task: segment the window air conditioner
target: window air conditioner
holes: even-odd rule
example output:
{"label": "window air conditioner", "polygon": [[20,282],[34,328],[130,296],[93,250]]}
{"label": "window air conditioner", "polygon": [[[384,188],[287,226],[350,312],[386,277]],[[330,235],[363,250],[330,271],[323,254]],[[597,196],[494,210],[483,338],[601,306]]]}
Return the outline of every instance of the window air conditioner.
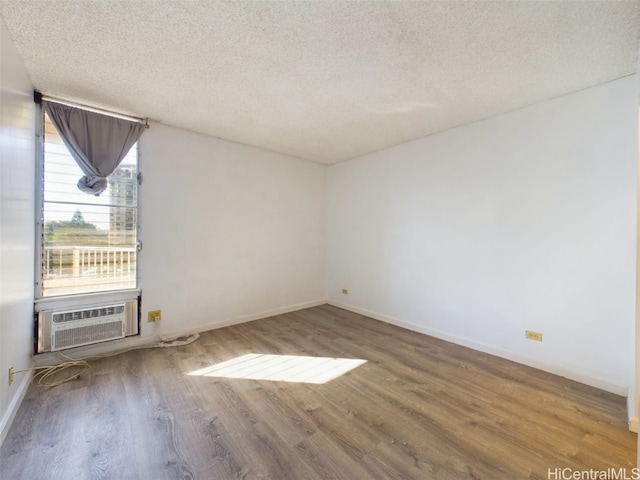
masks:
{"label": "window air conditioner", "polygon": [[46,310],[38,312],[37,339],[37,353],[60,350],[117,339],[138,334],[138,303],[136,299],[131,301],[102,305],[85,306],[73,309],[55,310]]}

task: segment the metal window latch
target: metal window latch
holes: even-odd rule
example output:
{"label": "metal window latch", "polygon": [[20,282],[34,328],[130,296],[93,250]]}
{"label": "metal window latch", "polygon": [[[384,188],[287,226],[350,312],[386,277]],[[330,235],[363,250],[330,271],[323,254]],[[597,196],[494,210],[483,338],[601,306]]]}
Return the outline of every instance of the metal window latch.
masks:
{"label": "metal window latch", "polygon": [[142,249],[142,243],[141,241],[137,241],[136,244],[136,249],[139,253]]}
{"label": "metal window latch", "polygon": [[137,179],[138,185],[142,185],[143,181],[143,177],[141,172],[138,172],[137,175]]}

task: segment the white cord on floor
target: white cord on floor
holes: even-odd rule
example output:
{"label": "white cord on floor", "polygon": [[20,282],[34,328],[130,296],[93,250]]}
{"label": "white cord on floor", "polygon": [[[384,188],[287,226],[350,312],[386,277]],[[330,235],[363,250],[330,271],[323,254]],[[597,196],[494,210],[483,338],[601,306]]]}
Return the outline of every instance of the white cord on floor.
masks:
{"label": "white cord on floor", "polygon": [[199,338],[199,333],[195,333],[190,335],[173,338],[168,338],[162,337],[160,342],[153,345],[153,347],[170,347],[187,345],[193,342]]}
{"label": "white cord on floor", "polygon": [[[37,372],[33,376],[31,382],[33,385],[43,387],[54,387],[62,384],[68,381],[76,379],[80,376],[80,374],[91,367],[89,363],[84,360],[74,360],[51,366],[43,366],[20,370],[13,372],[17,373],[29,371],[33,371]],[[80,370],[60,380],[51,382],[48,380],[57,373],[73,367],[79,368]]]}

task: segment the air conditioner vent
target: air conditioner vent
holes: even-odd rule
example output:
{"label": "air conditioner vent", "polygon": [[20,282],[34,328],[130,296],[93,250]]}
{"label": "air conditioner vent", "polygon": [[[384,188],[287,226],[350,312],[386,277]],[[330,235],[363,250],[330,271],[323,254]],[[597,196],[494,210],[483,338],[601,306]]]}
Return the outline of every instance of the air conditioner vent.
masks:
{"label": "air conditioner vent", "polygon": [[118,338],[124,337],[123,325],[123,321],[114,321],[116,322],[103,323],[95,325],[89,325],[73,328],[55,331],[53,334],[52,343],[53,347],[52,350],[56,350],[95,343]]}
{"label": "air conditioner vent", "polygon": [[60,323],[64,322],[96,318],[98,318],[124,313],[124,305],[116,305],[118,306],[101,307],[92,309],[69,312],[57,313],[53,314],[52,322],[56,323]]}
{"label": "air conditioner vent", "polygon": [[138,305],[139,298],[125,300],[124,302],[80,305],[71,308],[44,310],[38,311],[37,338],[36,352],[40,353],[59,350],[93,344],[122,338],[126,336],[137,335],[139,331]]}

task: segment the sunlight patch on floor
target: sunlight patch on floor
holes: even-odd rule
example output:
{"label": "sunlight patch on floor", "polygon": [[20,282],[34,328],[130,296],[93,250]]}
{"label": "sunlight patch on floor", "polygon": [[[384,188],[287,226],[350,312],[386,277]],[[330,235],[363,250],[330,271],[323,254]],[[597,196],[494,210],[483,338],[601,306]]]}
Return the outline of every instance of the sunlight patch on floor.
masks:
{"label": "sunlight patch on floor", "polygon": [[263,354],[247,354],[228,361],[188,373],[188,375],[214,377],[261,380],[319,384],[323,384],[336,378],[365,363],[367,360],[357,359],[264,354]]}

